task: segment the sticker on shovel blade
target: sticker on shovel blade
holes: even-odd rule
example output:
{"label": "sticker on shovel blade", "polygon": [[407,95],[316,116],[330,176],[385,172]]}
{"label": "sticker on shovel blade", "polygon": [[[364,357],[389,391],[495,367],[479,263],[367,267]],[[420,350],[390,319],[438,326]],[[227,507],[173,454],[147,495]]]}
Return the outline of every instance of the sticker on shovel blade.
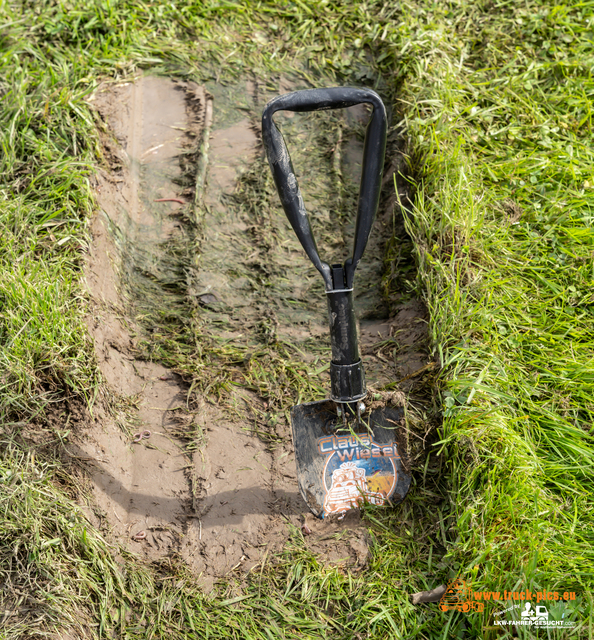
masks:
{"label": "sticker on shovel blade", "polygon": [[323,473],[325,492],[323,510],[325,515],[344,513],[351,508],[357,508],[365,502],[377,505],[384,505],[392,495],[396,486],[398,476],[395,462],[399,458],[396,442],[378,444],[367,436],[339,436],[333,435],[318,439],[317,444],[318,452],[327,457]]}

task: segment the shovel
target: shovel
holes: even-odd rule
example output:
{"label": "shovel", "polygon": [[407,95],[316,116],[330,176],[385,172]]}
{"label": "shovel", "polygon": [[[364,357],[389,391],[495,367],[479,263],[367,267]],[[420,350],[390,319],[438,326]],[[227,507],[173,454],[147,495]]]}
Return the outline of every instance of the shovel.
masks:
{"label": "shovel", "polygon": [[[395,504],[404,499],[412,479],[403,466],[404,443],[396,430],[403,415],[403,409],[388,407],[367,411],[363,401],[367,395],[364,372],[359,352],[356,322],[353,304],[353,284],[355,271],[366,247],[379,202],[386,142],[386,112],[380,97],[373,90],[345,87],[296,91],[275,98],[265,106],[262,118],[262,135],[269,163],[284,211],[308,257],[320,273],[325,283],[332,349],[331,375],[331,399],[297,405],[292,409],[291,420],[300,492],[314,515],[321,518],[333,514],[343,517],[347,510],[360,507],[364,503],[379,505]],[[307,214],[285,142],[272,117],[278,111],[306,112],[350,107],[361,103],[372,104],[373,110],[365,140],[353,254],[344,264],[330,265],[320,259]]]}

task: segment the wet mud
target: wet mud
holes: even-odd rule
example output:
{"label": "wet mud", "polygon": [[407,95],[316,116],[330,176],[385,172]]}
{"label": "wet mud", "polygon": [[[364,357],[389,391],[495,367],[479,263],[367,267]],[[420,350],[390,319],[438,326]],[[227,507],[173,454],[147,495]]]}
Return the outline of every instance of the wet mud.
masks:
{"label": "wet mud", "polygon": [[[287,414],[262,432],[255,416],[266,412],[269,402],[251,385],[231,384],[224,401],[194,390],[194,383],[180,371],[139,355],[139,342],[150,342],[164,317],[196,317],[202,332],[221,344],[236,344],[250,354],[268,344],[284,344],[301,359],[322,394],[328,385],[329,340],[322,280],[304,254],[280,208],[260,143],[259,118],[265,102],[276,94],[273,87],[248,81],[230,89],[143,75],[132,82],[102,87],[90,98],[102,123],[105,165],[93,181],[99,208],[92,222],[93,243],[85,273],[92,305],[87,325],[95,343],[97,359],[111,397],[99,402],[89,427],[77,437],[78,456],[88,459],[95,505],[116,539],[150,561],[178,554],[200,579],[205,589],[232,574],[246,575],[287,543],[290,524],[312,530],[308,545],[323,561],[354,570],[365,567],[369,542],[359,522],[325,523],[341,529],[345,547],[329,552],[338,533],[311,519],[299,493]],[[329,262],[346,259],[352,245],[366,109],[361,107],[324,115],[321,129],[313,114],[281,114],[278,118],[291,153],[322,257]],[[393,228],[394,201],[388,199],[380,211],[355,282],[362,352],[369,385],[376,389],[388,384],[406,393],[427,364],[425,309],[415,299],[388,305],[382,292],[385,246]],[[196,189],[196,159],[208,133],[205,182]],[[114,398],[128,406],[124,417]]]}
{"label": "wet mud", "polygon": [[326,566],[337,568],[355,574],[367,568],[370,554],[371,539],[367,525],[363,522],[359,510],[351,510],[346,513],[344,517],[330,516],[321,521],[310,513],[305,515],[301,530],[306,548],[315,555],[318,561]]}

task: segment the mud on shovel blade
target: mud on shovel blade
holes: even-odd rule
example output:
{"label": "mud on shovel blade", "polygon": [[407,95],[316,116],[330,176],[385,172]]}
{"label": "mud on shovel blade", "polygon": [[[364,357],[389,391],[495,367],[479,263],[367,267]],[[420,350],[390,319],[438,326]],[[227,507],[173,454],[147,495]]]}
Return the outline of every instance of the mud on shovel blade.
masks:
{"label": "mud on shovel blade", "polygon": [[[404,499],[410,485],[411,478],[404,468],[401,456],[405,454],[399,439],[398,425],[403,417],[402,409],[382,408],[366,413],[362,401],[367,396],[364,372],[360,356],[353,301],[353,284],[355,271],[365,249],[377,210],[379,201],[386,142],[386,117],[384,104],[373,90],[346,87],[298,91],[280,96],[269,102],[263,112],[262,123],[263,140],[269,163],[284,211],[307,255],[324,279],[327,301],[332,349],[331,374],[331,399],[298,405],[290,412],[300,492],[313,513],[319,517],[335,514],[341,514],[366,502],[379,505],[394,504]],[[353,253],[342,265],[330,265],[320,259],[308,217],[284,139],[272,118],[276,111],[304,112],[348,107],[367,102],[374,108],[366,133]]]}

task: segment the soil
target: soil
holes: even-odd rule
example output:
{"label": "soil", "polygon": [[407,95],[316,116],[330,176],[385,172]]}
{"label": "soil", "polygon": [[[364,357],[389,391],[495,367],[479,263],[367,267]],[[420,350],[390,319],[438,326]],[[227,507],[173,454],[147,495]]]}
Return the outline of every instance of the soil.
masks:
{"label": "soil", "polygon": [[[365,567],[369,550],[366,530],[355,511],[339,522],[313,520],[298,492],[289,422],[277,424],[275,445],[257,436],[249,407],[266,405],[253,390],[235,386],[224,402],[195,393],[179,372],[139,357],[138,343],[159,313],[188,314],[191,304],[199,304],[202,324],[217,338],[256,345],[266,330],[300,348],[304,362],[316,362],[330,347],[319,275],[307,261],[284,216],[269,212],[279,204],[249,203],[270,193],[254,187],[265,171],[257,117],[269,95],[253,81],[228,89],[144,75],[132,82],[101,87],[90,99],[102,121],[105,166],[93,179],[99,209],[91,222],[93,241],[85,274],[92,306],[88,324],[108,393],[99,399],[72,447],[72,455],[87,462],[93,489],[93,508],[118,542],[151,561],[176,554],[188,564],[206,590],[233,571],[245,576],[270,554],[281,550],[289,537],[289,524],[304,528],[306,543],[322,562],[354,571]],[[401,381],[400,391],[408,392],[416,375],[427,367],[425,308],[416,300],[400,301],[390,317],[380,291],[384,246],[393,215],[393,204],[382,209],[358,275],[361,284],[357,302],[361,325],[361,345],[368,379],[374,386]],[[341,148],[339,170],[322,173],[306,152],[293,157],[302,188],[307,192],[319,248],[332,256],[342,255],[352,239],[354,222],[332,216],[321,194],[334,190],[338,175],[342,186],[336,193],[345,207],[355,200],[362,148],[361,136],[356,135],[367,115],[364,109],[351,109],[338,129]],[[204,236],[192,265],[181,268],[170,248],[186,238],[195,198],[203,203],[200,225]],[[203,134],[209,99],[215,107],[210,135],[206,187],[196,195],[186,178],[197,173],[192,158]],[[295,148],[308,149],[314,135],[305,115],[281,118]]]}
{"label": "soil", "polygon": [[355,573],[367,568],[370,551],[370,539],[368,527],[362,520],[359,510],[350,510],[341,518],[335,515],[321,521],[310,513],[306,514],[304,518],[304,523],[301,529],[307,549],[316,555],[318,562]]}
{"label": "soil", "polygon": [[[176,413],[187,401],[181,378],[160,364],[138,360],[135,355],[133,335],[140,330],[126,313],[126,293],[121,285],[131,247],[140,245],[148,254],[152,245],[156,255],[159,242],[176,231],[174,223],[160,214],[166,208],[181,207],[178,203],[150,203],[156,199],[180,197],[173,181],[180,174],[179,163],[174,160],[179,153],[180,129],[186,125],[186,102],[183,88],[171,81],[147,78],[138,82],[118,85],[96,95],[94,102],[100,114],[109,124],[114,140],[106,139],[112,167],[97,174],[95,185],[99,209],[91,224],[93,242],[86,270],[86,276],[92,302],[92,314],[88,319],[89,330],[94,339],[98,363],[108,386],[115,396],[134,399],[136,430],[125,429],[104,410],[79,442],[80,450],[97,461],[91,473],[96,504],[107,518],[114,536],[127,546],[152,559],[167,555],[178,546],[186,527],[186,507],[188,500],[187,466],[191,463],[170,431],[178,427]],[[134,433],[150,432],[150,436],[135,443]],[[135,541],[141,531],[146,534],[141,543]]]}
{"label": "soil", "polygon": [[427,315],[425,305],[416,299],[412,299],[395,306],[392,317],[386,320],[372,320],[362,321],[360,325],[360,338],[363,358],[368,376],[377,386],[395,382],[399,383],[399,390],[406,393],[413,388],[415,374],[425,371],[428,364],[427,355],[423,347],[427,339]]}

